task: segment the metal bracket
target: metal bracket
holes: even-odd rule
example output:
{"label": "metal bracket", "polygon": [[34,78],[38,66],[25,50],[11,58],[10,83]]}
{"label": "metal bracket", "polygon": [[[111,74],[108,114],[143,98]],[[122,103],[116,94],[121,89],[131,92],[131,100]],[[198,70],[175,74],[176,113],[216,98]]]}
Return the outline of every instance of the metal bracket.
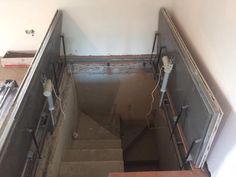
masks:
{"label": "metal bracket", "polygon": [[33,129],[28,128],[27,131],[28,132],[31,134],[33,141],[37,151],[39,158],[40,160],[41,158],[41,154],[39,149],[39,145],[36,138],[35,133]]}
{"label": "metal bracket", "polygon": [[182,165],[181,169],[183,169],[185,164],[193,159],[190,159],[190,154],[193,149],[195,145],[201,142],[201,138],[197,138],[199,139],[196,139],[192,142],[190,147],[186,155]]}
{"label": "metal bracket", "polygon": [[171,132],[170,139],[171,140],[175,130],[177,127],[177,125],[182,115],[184,109],[185,111],[188,107],[189,109],[189,105],[183,105],[185,106],[181,106],[181,108],[177,116],[173,127]]}

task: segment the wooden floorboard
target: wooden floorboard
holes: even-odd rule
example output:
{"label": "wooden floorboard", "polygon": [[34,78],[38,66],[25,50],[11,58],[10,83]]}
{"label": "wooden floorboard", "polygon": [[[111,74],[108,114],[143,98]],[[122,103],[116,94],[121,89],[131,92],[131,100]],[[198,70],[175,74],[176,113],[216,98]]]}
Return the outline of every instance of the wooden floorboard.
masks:
{"label": "wooden floorboard", "polygon": [[188,171],[168,171],[150,172],[135,172],[117,173],[111,173],[110,172],[109,177],[208,177],[207,175],[200,170],[190,170]]}

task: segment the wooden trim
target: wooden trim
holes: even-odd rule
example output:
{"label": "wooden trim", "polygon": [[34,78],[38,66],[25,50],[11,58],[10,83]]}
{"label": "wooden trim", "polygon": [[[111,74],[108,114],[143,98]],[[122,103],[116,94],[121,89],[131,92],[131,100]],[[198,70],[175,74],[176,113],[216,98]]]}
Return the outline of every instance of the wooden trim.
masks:
{"label": "wooden trim", "polygon": [[195,169],[197,170],[191,170],[185,171],[187,170],[179,171],[159,171],[153,172],[155,171],[149,172],[119,172],[109,173],[109,177],[208,177],[208,175],[201,170],[199,169]]}

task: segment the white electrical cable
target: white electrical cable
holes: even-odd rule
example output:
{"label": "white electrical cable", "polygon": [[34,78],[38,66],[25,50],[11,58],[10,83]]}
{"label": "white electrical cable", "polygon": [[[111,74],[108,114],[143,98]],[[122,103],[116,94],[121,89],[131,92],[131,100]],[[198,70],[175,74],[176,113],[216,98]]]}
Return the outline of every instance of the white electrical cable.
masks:
{"label": "white electrical cable", "polygon": [[55,96],[59,101],[60,109],[63,115],[65,121],[66,118],[66,115],[63,109],[62,105],[62,101],[60,97],[58,96],[56,92],[53,84],[52,85],[53,91],[55,95]]}
{"label": "white electrical cable", "polygon": [[164,70],[164,66],[163,65],[160,69],[159,76],[156,86],[154,88],[151,93],[152,100],[150,105],[150,109],[148,113],[147,112],[145,119],[146,117],[146,121],[149,128],[150,128],[150,123],[148,117],[149,117],[151,113],[153,108],[153,104],[155,100],[154,93],[156,90],[159,84],[161,79],[161,73],[163,68]]}

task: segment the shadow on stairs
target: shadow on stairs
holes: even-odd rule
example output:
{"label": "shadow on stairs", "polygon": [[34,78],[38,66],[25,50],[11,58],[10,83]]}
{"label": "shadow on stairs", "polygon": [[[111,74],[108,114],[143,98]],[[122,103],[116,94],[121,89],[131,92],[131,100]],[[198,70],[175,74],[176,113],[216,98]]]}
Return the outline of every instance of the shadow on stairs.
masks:
{"label": "shadow on stairs", "polygon": [[156,138],[155,134],[155,130],[151,129],[149,129],[146,125],[146,121],[144,120],[123,120],[121,123],[121,132],[123,152],[124,162],[124,168],[126,172],[145,171],[155,171],[159,170],[159,162],[157,146],[155,138]]}

